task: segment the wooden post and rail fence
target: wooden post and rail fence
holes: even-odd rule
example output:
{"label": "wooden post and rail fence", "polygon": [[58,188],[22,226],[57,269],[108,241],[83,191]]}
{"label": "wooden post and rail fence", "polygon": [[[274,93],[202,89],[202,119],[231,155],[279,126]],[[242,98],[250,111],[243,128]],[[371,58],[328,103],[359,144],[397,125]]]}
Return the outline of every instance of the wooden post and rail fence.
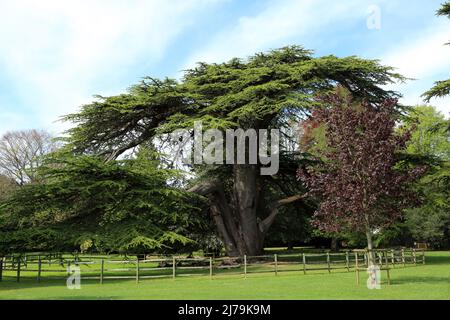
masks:
{"label": "wooden post and rail fence", "polygon": [[[227,275],[243,275],[244,279],[250,274],[272,272],[276,277],[282,272],[294,271],[303,273],[324,271],[330,273],[334,270],[356,271],[356,284],[360,284],[360,271],[367,271],[369,260],[369,251],[365,249],[357,250],[338,252],[309,253],[293,254],[276,254],[270,255],[214,258],[210,257],[201,258],[167,257],[151,259],[116,259],[103,256],[84,256],[76,255],[74,259],[68,253],[65,258],[64,254],[34,255],[24,255],[0,257],[0,281],[11,280],[19,282],[23,279],[36,279],[39,283],[46,279],[65,279],[69,274],[69,266],[79,266],[82,274],[81,279],[98,280],[102,285],[106,279],[135,279],[136,284],[142,279],[167,277],[178,278],[176,277],[208,275],[211,280],[216,276]],[[425,264],[425,251],[420,249],[379,249],[373,250],[374,261],[381,270],[386,272],[388,284],[390,282],[390,269],[412,265]]]}

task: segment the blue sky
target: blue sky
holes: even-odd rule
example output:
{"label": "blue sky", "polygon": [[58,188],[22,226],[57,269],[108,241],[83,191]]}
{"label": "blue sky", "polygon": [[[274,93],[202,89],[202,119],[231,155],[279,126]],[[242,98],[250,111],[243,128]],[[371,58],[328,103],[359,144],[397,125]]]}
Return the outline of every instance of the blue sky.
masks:
{"label": "blue sky", "polygon": [[[398,68],[398,72],[417,80],[392,87],[404,94],[403,103],[421,104],[420,94],[432,86],[434,81],[450,78],[450,46],[443,46],[450,38],[450,20],[434,15],[442,0],[244,0],[63,0],[0,0],[0,134],[10,130],[30,128],[45,128],[57,134],[70,125],[57,121],[61,115],[77,111],[79,106],[92,100],[93,94],[110,95],[122,92],[145,76],[166,77],[180,77],[182,70],[191,67],[198,61],[221,62],[236,56],[245,57],[254,53],[293,44],[302,45],[320,55],[334,54],[340,56],[354,55],[379,59],[385,64]],[[432,100],[432,104],[448,116],[450,112],[450,98]],[[368,21],[378,21],[380,28],[368,28]]]}

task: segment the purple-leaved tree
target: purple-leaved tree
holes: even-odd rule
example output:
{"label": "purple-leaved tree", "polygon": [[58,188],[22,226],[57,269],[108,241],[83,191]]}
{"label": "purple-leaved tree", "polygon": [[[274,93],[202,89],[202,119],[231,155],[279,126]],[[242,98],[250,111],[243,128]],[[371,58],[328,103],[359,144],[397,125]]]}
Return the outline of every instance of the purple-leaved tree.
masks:
{"label": "purple-leaved tree", "polygon": [[332,232],[339,232],[349,228],[366,233],[368,250],[373,250],[373,234],[392,223],[401,216],[402,210],[417,202],[418,196],[411,189],[411,184],[425,172],[425,167],[412,167],[399,164],[397,153],[404,149],[411,132],[396,130],[395,112],[396,100],[386,100],[383,104],[373,105],[365,102],[357,103],[347,94],[340,92],[324,96],[320,99],[326,105],[314,114],[314,121],[325,126],[326,145],[316,155],[321,158],[318,165],[298,170],[298,177],[309,189],[308,193],[321,201],[315,215],[314,223],[323,231]]}

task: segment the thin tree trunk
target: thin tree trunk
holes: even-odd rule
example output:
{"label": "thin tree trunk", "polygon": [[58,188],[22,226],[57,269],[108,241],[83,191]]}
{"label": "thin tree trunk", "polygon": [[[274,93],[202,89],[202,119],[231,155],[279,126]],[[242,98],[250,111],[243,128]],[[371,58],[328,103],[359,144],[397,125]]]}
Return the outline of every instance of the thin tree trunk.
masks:
{"label": "thin tree trunk", "polygon": [[369,227],[368,229],[367,227],[366,234],[368,249],[368,263],[369,265],[377,263],[376,262],[374,257],[373,246],[372,233]]}
{"label": "thin tree trunk", "polygon": [[[375,256],[373,250],[372,227],[371,229],[370,216],[366,213],[364,216],[366,232],[366,236],[368,249],[368,265],[375,264],[376,264]],[[367,198],[366,194],[366,190],[364,190],[364,200],[365,202]],[[366,209],[365,207],[364,205],[364,209]]]}
{"label": "thin tree trunk", "polygon": [[337,252],[339,249],[338,239],[336,237],[332,237],[331,242],[331,250],[335,252]]}

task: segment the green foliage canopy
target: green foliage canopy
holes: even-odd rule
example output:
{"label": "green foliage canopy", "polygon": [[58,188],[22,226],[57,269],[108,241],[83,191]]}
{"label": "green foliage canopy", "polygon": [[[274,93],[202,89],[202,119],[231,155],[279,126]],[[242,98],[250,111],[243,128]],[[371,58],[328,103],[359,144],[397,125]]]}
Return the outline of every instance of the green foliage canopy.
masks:
{"label": "green foliage canopy", "polygon": [[406,216],[406,224],[414,238],[420,241],[428,242],[436,247],[448,247],[450,244],[450,180],[450,131],[447,130],[448,120],[439,112],[434,107],[428,106],[416,106],[410,113],[411,123],[405,125],[410,128],[416,127],[411,137],[407,150],[408,154],[434,159],[430,164],[431,169],[429,174],[422,178],[417,187],[423,195],[423,204],[419,207],[407,211]]}
{"label": "green foliage canopy", "polygon": [[135,159],[116,160],[107,162],[97,157],[60,154],[48,156],[40,170],[40,175],[45,179],[45,183],[25,185],[1,205],[2,230],[0,242],[2,251],[51,250],[61,250],[76,249],[87,244],[89,249],[98,251],[145,252],[168,249],[173,245],[184,244],[192,241],[184,236],[186,227],[199,222],[190,214],[195,210],[188,203],[189,195],[179,189],[169,185],[168,181],[176,176],[176,172],[158,168],[158,161],[151,158],[149,152],[143,148]]}
{"label": "green foliage canopy", "polygon": [[392,68],[379,65],[379,61],[362,59],[354,56],[341,58],[335,56],[313,57],[312,52],[297,46],[291,46],[269,52],[257,54],[245,61],[241,59],[233,59],[223,64],[212,64],[200,63],[196,68],[186,71],[182,80],[145,78],[142,82],[131,87],[126,94],[108,97],[97,96],[97,101],[83,106],[81,112],[63,117],[67,121],[73,122],[78,125],[68,131],[70,138],[68,139],[75,151],[116,156],[150,139],[157,133],[167,132],[184,127],[192,127],[195,121],[202,120],[204,128],[269,128],[285,124],[286,116],[314,108],[318,104],[313,98],[318,92],[332,90],[337,83],[344,85],[356,96],[362,96],[373,102],[380,102],[398,94],[384,90],[381,86],[392,82],[405,80],[402,76],[394,72]]}

